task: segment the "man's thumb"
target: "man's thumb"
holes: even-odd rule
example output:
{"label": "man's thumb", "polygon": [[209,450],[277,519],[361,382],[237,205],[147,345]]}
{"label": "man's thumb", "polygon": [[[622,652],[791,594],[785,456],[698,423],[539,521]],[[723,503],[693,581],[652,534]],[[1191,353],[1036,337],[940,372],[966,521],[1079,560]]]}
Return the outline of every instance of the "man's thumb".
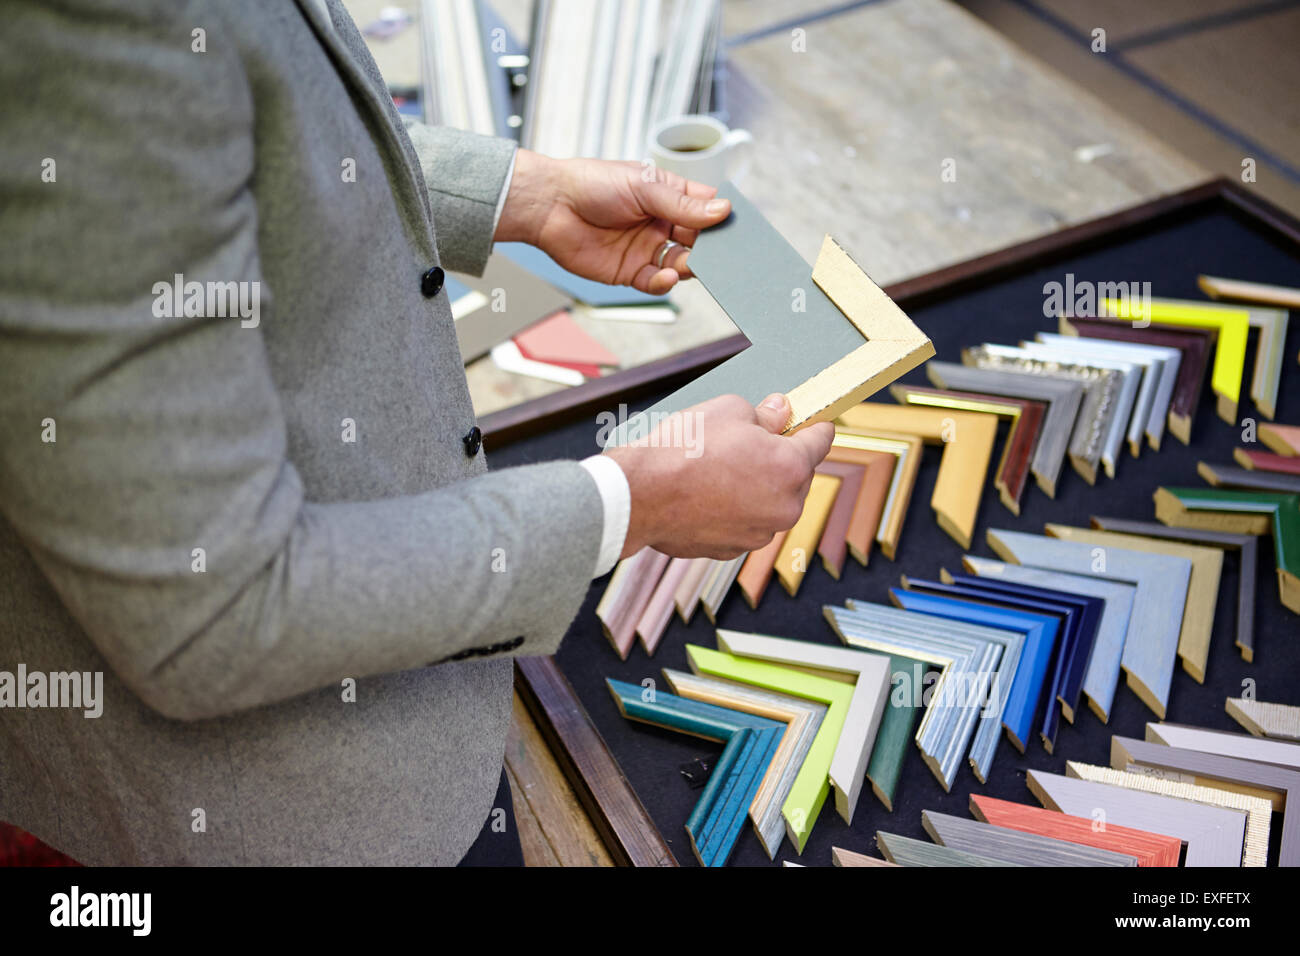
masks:
{"label": "man's thumb", "polygon": [[773,434],[781,434],[790,418],[791,410],[788,400],[783,393],[774,393],[763,400],[756,408],[756,417],[761,425]]}

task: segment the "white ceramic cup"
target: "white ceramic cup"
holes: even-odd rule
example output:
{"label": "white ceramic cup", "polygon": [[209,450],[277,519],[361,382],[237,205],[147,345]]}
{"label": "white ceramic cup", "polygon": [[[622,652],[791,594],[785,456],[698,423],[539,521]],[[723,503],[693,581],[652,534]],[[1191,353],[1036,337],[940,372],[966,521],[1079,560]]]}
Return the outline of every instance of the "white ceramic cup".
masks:
{"label": "white ceramic cup", "polygon": [[650,156],[656,166],[708,185],[716,186],[729,179],[735,181],[743,177],[751,162],[753,138],[748,131],[741,129],[731,130],[719,121],[707,115],[686,115],[663,121],[652,130],[649,140]]}

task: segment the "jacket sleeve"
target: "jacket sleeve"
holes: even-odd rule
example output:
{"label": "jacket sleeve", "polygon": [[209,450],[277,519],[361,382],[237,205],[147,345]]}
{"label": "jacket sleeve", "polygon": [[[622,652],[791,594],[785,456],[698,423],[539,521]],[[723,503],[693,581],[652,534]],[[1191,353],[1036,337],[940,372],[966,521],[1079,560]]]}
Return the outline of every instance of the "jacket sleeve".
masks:
{"label": "jacket sleeve", "polygon": [[[262,282],[252,170],[252,98],[238,61],[215,50],[199,58],[188,52],[189,19],[125,10],[121,16],[66,15],[36,1],[10,4],[0,51],[0,72],[40,78],[8,106],[0,146],[0,515],[13,527],[65,607],[125,683],[164,716],[190,719],[222,715],[367,675],[425,666],[448,658],[553,652],[586,593],[601,538],[601,502],[594,480],[576,461],[503,470],[409,497],[334,503],[309,501],[288,452],[286,420],[268,366],[260,327],[244,327],[238,318],[168,315],[156,287],[180,273],[187,281]],[[262,288],[262,324],[274,321],[274,289]]]}
{"label": "jacket sleeve", "polygon": [[431,201],[439,256],[444,266],[455,271],[481,276],[491,252],[496,222],[496,209],[515,155],[516,145],[512,140],[485,136],[447,127],[433,127],[407,119],[407,131],[416,152]]}

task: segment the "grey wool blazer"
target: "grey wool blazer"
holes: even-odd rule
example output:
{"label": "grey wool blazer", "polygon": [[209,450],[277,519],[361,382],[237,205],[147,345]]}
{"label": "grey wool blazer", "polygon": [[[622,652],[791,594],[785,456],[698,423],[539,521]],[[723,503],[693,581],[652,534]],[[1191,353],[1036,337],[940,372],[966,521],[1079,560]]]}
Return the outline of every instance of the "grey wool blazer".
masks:
{"label": "grey wool blazer", "polygon": [[[574,461],[488,472],[483,453],[461,441],[475,423],[445,292],[437,291],[431,266],[481,272],[490,251],[494,209],[513,154],[510,142],[402,124],[359,34],[337,0],[13,0],[0,37],[0,672],[103,672],[102,716],[69,707],[0,707],[0,815],[87,864],[456,864],[491,812],[511,709],[512,655],[553,653],[581,603],[598,556],[603,510],[595,481]],[[213,289],[238,291],[250,308],[231,316]]]}

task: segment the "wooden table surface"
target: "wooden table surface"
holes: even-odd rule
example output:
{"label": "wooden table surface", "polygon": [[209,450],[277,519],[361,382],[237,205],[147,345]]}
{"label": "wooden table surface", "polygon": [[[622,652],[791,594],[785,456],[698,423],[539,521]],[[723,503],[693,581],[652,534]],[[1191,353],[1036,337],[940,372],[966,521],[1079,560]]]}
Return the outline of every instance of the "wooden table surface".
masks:
{"label": "wooden table surface", "polygon": [[[888,284],[1184,188],[1207,177],[1206,171],[1169,149],[1098,100],[1031,59],[986,25],[946,0],[889,0],[846,5],[800,0],[724,0],[724,34],[728,39],[726,100],[731,125],[749,129],[755,137],[754,165],[740,186],[806,259],[813,261],[824,234],[831,233],[880,284]],[[549,770],[543,744],[519,705],[508,760],[529,863],[602,862],[563,783]],[[698,284],[687,282],[672,293],[681,315],[673,325],[585,321],[585,327],[630,366],[734,334],[734,326]],[[555,385],[501,371],[485,358],[466,369],[477,413],[481,415],[557,389]],[[418,80],[418,38],[413,28],[391,41],[370,44],[389,83],[412,85]],[[495,7],[520,42],[527,41],[531,4],[526,0],[496,0]],[[383,0],[344,0],[360,25],[376,17]],[[942,176],[947,159],[956,180]]]}

